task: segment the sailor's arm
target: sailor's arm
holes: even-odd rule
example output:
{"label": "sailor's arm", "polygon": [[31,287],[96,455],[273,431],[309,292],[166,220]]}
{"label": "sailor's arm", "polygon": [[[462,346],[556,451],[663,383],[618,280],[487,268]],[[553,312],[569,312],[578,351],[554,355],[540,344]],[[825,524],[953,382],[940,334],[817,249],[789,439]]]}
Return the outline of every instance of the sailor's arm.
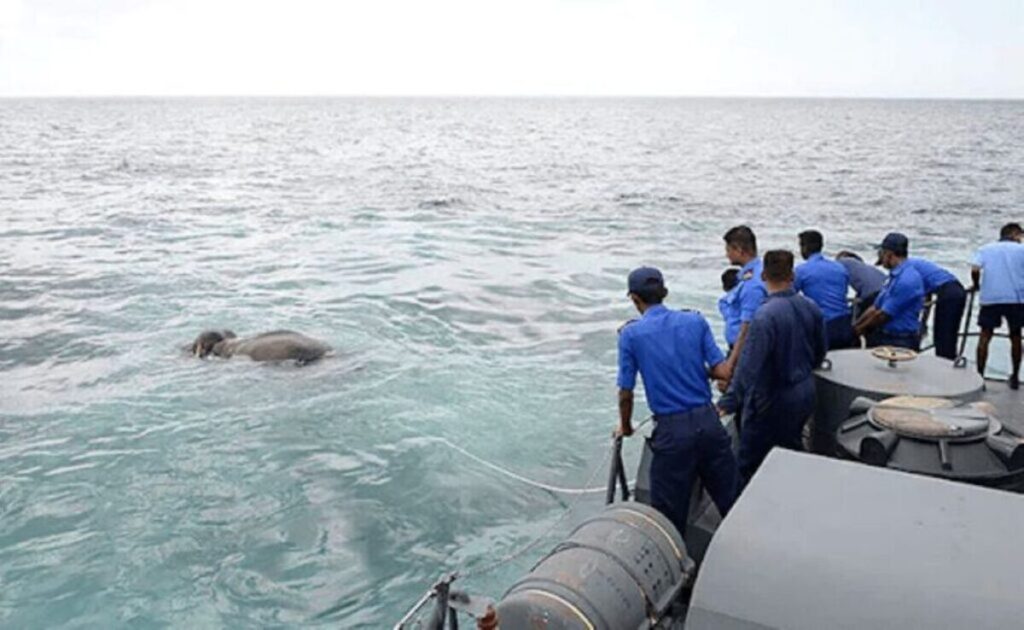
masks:
{"label": "sailor's arm", "polygon": [[859,318],[854,326],[854,332],[859,336],[864,336],[867,332],[885,324],[890,318],[886,312],[873,305],[866,310]]}
{"label": "sailor's arm", "polygon": [[627,437],[633,435],[632,419],[634,403],[634,395],[632,390],[623,389],[619,389],[618,400],[619,413],[620,417],[619,426],[615,434],[616,436],[621,435]]}

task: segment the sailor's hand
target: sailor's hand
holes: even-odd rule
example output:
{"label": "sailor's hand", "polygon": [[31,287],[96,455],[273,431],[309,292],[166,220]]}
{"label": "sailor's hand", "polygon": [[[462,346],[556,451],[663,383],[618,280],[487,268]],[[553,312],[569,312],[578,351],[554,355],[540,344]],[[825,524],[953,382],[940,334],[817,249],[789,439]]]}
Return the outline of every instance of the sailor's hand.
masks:
{"label": "sailor's hand", "polygon": [[728,390],[729,382],[725,380],[717,380],[716,383],[716,387],[720,393],[724,393]]}
{"label": "sailor's hand", "polygon": [[630,437],[633,433],[633,429],[631,426],[627,427],[623,427],[623,426],[619,424],[613,432],[613,438]]}
{"label": "sailor's hand", "polygon": [[716,409],[720,418],[729,415],[729,411],[721,407],[716,407]]}

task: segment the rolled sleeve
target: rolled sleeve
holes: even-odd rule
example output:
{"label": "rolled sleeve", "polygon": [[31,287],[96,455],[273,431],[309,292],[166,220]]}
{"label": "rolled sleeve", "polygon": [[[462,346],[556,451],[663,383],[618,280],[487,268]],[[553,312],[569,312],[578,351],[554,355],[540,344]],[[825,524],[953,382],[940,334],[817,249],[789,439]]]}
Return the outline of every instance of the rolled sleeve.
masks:
{"label": "rolled sleeve", "polygon": [[620,333],[618,341],[618,369],[617,384],[620,389],[629,390],[633,390],[636,384],[637,368],[637,363],[631,347],[629,332],[625,330]]}

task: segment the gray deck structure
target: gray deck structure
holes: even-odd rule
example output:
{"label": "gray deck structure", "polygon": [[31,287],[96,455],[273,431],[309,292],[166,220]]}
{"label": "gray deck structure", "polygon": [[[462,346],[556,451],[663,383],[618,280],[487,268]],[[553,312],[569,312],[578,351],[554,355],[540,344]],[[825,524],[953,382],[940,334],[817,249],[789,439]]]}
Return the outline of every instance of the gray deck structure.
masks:
{"label": "gray deck structure", "polygon": [[992,403],[998,410],[998,417],[1002,422],[1020,435],[1024,437],[1024,390],[1011,390],[1005,382],[995,381],[986,381],[982,400]]}
{"label": "gray deck structure", "polygon": [[1021,568],[1024,564],[1024,547],[1017,544],[1020,524],[1024,522],[1024,496],[1016,494],[811,455],[776,449],[770,454],[712,540],[694,588],[686,626],[687,630],[847,629],[962,628],[981,630],[1021,627]]}

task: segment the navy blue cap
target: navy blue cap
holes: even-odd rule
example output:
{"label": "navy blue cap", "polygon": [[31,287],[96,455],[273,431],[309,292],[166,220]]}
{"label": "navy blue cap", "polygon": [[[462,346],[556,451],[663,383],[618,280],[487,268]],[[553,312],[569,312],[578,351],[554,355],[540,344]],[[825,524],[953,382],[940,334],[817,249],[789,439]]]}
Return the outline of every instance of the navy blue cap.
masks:
{"label": "navy blue cap", "polygon": [[906,256],[909,248],[909,240],[904,234],[896,232],[891,232],[885,236],[881,244],[876,247],[880,254],[877,264],[881,264],[881,251],[890,251],[900,256]]}
{"label": "navy blue cap", "polygon": [[658,269],[651,267],[641,267],[633,270],[629,275],[628,280],[628,291],[627,295],[631,293],[638,293],[646,289],[665,287],[662,274]]}

